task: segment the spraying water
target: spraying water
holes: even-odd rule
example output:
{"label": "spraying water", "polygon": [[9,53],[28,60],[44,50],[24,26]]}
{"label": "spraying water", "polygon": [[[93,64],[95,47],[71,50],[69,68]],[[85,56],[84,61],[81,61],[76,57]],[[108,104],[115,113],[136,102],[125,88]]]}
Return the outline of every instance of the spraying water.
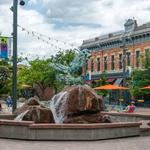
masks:
{"label": "spraying water", "polygon": [[14,120],[18,121],[22,121],[24,116],[29,110],[27,110],[23,112],[17,116]]}
{"label": "spraying water", "polygon": [[53,114],[54,120],[55,118],[55,123],[63,123],[63,122],[65,119],[66,114],[65,114],[67,111],[66,112],[67,106],[66,104],[68,103],[68,94],[69,96],[68,92],[60,92],[60,93],[54,96],[50,102],[50,108]]}

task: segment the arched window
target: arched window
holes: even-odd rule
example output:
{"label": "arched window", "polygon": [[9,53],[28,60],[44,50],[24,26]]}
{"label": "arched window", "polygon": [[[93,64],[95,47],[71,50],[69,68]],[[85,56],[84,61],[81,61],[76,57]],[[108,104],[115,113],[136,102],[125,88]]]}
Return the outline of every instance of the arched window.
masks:
{"label": "arched window", "polygon": [[104,59],[104,70],[107,70],[107,56],[105,56]]}
{"label": "arched window", "polygon": [[115,68],[115,63],[114,60],[115,62],[114,58],[115,58],[113,54],[111,57],[111,70],[114,70]]}
{"label": "arched window", "polygon": [[119,69],[122,69],[123,65],[122,67],[122,58],[123,60],[122,54],[119,54]]}
{"label": "arched window", "polygon": [[128,52],[126,53],[127,57],[127,66],[130,66],[131,64],[130,59],[131,61],[131,56],[130,52]]}
{"label": "arched window", "polygon": [[97,58],[97,70],[99,73],[100,69],[100,58]]}
{"label": "arched window", "polygon": [[94,72],[94,59],[91,59],[91,72]]}
{"label": "arched window", "polygon": [[140,51],[136,51],[136,67],[138,68],[140,65]]}

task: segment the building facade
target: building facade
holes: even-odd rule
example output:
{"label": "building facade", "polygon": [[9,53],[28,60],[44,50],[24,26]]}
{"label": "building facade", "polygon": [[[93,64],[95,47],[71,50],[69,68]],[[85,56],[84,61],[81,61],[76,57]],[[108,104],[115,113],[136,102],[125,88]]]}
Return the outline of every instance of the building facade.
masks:
{"label": "building facade", "polygon": [[109,83],[118,84],[118,85],[122,83],[123,81],[123,77],[125,76],[129,76],[133,69],[142,69],[142,59],[145,55],[146,53],[150,51],[150,22],[142,25],[138,26],[137,21],[133,19],[128,19],[126,23],[124,25],[124,29],[125,30],[116,32],[86,40],[84,40],[81,46],[81,51],[82,49],[86,49],[91,52],[91,56],[90,58],[87,62],[87,70],[86,68],[87,80],[91,81],[100,79],[100,75],[104,72]]}

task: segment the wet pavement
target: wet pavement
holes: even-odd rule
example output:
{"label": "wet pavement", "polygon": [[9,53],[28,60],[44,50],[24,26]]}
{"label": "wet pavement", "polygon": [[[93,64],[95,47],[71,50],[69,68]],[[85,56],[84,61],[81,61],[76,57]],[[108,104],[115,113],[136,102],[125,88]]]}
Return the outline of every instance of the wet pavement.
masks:
{"label": "wet pavement", "polygon": [[150,150],[150,137],[132,137],[128,138],[114,139],[109,140],[91,141],[30,141],[16,140],[4,139],[0,139],[0,150],[41,150]]}

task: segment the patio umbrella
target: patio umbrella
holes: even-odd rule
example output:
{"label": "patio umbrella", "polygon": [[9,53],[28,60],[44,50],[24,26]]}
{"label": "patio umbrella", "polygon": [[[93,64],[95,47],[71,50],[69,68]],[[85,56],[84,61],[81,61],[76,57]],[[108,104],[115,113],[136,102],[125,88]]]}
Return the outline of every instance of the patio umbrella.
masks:
{"label": "patio umbrella", "polygon": [[143,89],[150,89],[150,86],[145,86],[147,87],[140,88]]}
{"label": "patio umbrella", "polygon": [[20,87],[25,88],[32,88],[32,86],[30,85],[24,84]]}
{"label": "patio umbrella", "polygon": [[127,90],[129,88],[125,87],[120,87],[116,85],[113,85],[110,84],[106,85],[94,88],[96,90]]}
{"label": "patio umbrella", "polygon": [[[126,90],[130,88],[124,87],[120,87],[116,85],[113,85],[109,84],[107,85],[106,85],[94,88],[96,90]],[[110,91],[109,94],[110,96]],[[110,99],[109,100],[110,102]],[[121,104],[120,103],[120,105],[121,105]]]}

